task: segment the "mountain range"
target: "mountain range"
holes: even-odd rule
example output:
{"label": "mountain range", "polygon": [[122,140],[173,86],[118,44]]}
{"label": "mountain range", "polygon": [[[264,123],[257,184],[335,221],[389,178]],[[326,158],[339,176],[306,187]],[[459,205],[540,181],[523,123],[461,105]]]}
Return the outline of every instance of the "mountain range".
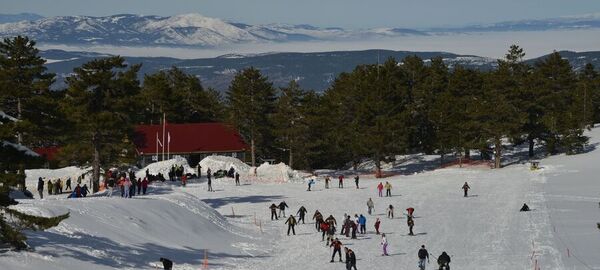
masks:
{"label": "mountain range", "polygon": [[83,16],[60,16],[44,18],[34,14],[22,14],[18,15],[0,15],[0,37],[10,37],[18,35],[26,35],[40,43],[51,44],[80,45],[150,46],[212,48],[219,46],[240,44],[274,42],[359,40],[413,36],[445,35],[461,33],[511,31],[575,30],[580,29],[600,28],[600,15],[588,15],[576,17],[564,17],[540,20],[531,20],[515,21],[450,28],[412,29],[400,28],[345,29],[336,27],[324,28],[307,25],[274,24],[254,25],[226,21],[216,18],[205,17],[199,14],[184,14],[167,17],[124,14],[101,17]]}
{"label": "mountain range", "polygon": [[[328,88],[340,73],[352,71],[357,65],[366,64],[382,63],[391,56],[399,61],[410,55],[416,55],[422,58],[426,63],[433,57],[442,57],[450,68],[458,64],[471,68],[487,70],[495,67],[497,63],[496,59],[470,55],[461,55],[443,52],[419,52],[380,50],[366,50],[364,51],[342,51],[310,53],[278,53],[247,55],[235,54],[224,55],[213,58],[191,59],[181,59],[165,57],[126,57],[127,63],[132,64],[141,63],[140,80],[146,74],[150,74],[173,67],[176,67],[199,78],[204,86],[213,88],[220,91],[225,91],[238,71],[251,66],[259,69],[277,87],[286,85],[290,80],[297,80],[303,88],[321,92]],[[73,69],[92,59],[110,56],[105,54],[86,52],[73,52],[58,50],[47,50],[40,53],[47,61],[46,65],[49,71],[57,74],[57,81],[52,88],[59,89],[65,87],[64,79],[70,75]],[[580,70],[589,62],[600,68],[600,51],[594,52],[579,52],[561,51],[561,55],[571,63],[576,70]],[[531,65],[546,56],[528,60]]]}

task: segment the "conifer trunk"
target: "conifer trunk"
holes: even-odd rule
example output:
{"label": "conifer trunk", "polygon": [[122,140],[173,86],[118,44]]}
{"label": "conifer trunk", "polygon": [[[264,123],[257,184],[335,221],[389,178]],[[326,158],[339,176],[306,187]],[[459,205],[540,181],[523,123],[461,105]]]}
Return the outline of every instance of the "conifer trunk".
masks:
{"label": "conifer trunk", "polygon": [[289,153],[289,167],[292,168],[293,168],[293,152],[291,147],[290,146]]}
{"label": "conifer trunk", "polygon": [[498,137],[494,141],[495,145],[494,154],[495,161],[495,165],[494,168],[501,168],[501,159],[502,151],[501,146],[502,148],[501,141]]}
{"label": "conifer trunk", "polygon": [[534,155],[534,147],[535,143],[533,138],[529,137],[531,138],[528,138],[529,146],[529,157],[533,157]]}
{"label": "conifer trunk", "polygon": [[256,167],[255,150],[255,140],[252,136],[251,141],[251,161],[252,167]]}
{"label": "conifer trunk", "polygon": [[[17,112],[18,112],[17,116],[18,120],[22,120],[22,111],[21,98],[17,98]],[[19,131],[17,134],[17,141],[19,145],[22,145],[22,133]]]}
{"label": "conifer trunk", "polygon": [[96,137],[96,135],[95,134],[92,140],[93,140],[93,146],[94,150],[92,165],[92,189],[94,193],[98,192],[99,190],[100,167],[100,157],[98,141]]}

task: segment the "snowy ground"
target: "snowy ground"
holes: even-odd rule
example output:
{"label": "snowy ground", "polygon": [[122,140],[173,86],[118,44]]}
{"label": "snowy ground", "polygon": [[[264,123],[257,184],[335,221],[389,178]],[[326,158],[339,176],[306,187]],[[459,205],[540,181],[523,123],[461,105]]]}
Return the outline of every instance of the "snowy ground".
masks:
{"label": "snowy ground", "polygon": [[[600,159],[600,151],[591,147],[590,152],[575,156],[554,156],[541,161],[542,170],[530,171],[528,165],[516,163],[499,170],[476,168],[450,168],[384,178],[393,185],[392,198],[377,198],[376,187],[380,179],[362,176],[359,190],[354,187],[351,174],[347,178],[344,189],[337,189],[337,180],[332,181],[332,189],[325,189],[320,178],[313,192],[308,192],[304,183],[248,183],[242,178],[242,186],[236,187],[230,179],[215,181],[215,192],[207,192],[204,180],[192,180],[187,187],[171,184],[153,186],[150,195],[129,199],[99,197],[71,200],[53,196],[43,200],[24,200],[16,207],[32,213],[51,215],[71,211],[71,217],[59,226],[46,232],[28,233],[34,251],[17,254],[10,252],[0,254],[0,269],[151,269],[161,256],[172,258],[176,264],[175,269],[200,269],[207,249],[209,269],[345,269],[341,263],[329,263],[331,250],[324,245],[310,218],[316,209],[326,215],[333,214],[339,222],[345,214],[367,214],[366,202],[369,197],[374,199],[376,212],[367,218],[368,233],[355,241],[340,236],[341,241],[356,252],[360,269],[417,269],[416,251],[423,243],[436,259],[443,250],[452,255],[452,269],[533,269],[536,263],[542,269],[600,269],[600,232],[595,225],[599,221],[600,184],[595,177],[600,173],[596,161]],[[270,221],[268,205],[285,200],[292,207],[286,213],[295,213],[302,204],[309,210],[307,224],[296,226],[296,236],[286,236],[284,220]],[[382,221],[382,231],[388,234],[391,257],[381,257],[380,237],[374,234],[373,223],[378,216]],[[401,213],[408,207],[415,207],[415,236],[407,236],[406,220]],[[469,198],[464,198],[460,188],[466,180],[472,188]],[[590,132],[592,147],[600,141],[600,128]],[[389,204],[395,205],[396,218],[388,219],[384,213]],[[524,213],[517,211],[525,201],[534,211]],[[427,269],[433,269],[436,264],[433,257]],[[409,172],[419,172],[412,162]]]}

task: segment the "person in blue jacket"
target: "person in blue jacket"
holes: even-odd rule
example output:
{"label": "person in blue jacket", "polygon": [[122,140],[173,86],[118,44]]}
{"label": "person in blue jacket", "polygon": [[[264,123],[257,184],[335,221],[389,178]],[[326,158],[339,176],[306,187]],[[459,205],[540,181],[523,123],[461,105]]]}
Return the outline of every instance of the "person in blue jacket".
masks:
{"label": "person in blue jacket", "polygon": [[366,234],[366,217],[361,214],[359,217],[358,221],[360,226],[360,233],[362,234]]}

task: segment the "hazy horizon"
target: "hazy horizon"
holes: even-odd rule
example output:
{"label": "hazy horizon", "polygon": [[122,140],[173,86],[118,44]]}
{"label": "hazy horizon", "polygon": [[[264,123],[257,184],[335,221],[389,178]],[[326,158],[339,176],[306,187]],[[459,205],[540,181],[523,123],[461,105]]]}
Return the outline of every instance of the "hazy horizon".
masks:
{"label": "hazy horizon", "polygon": [[127,13],[145,15],[168,16],[189,13],[196,13],[229,21],[253,24],[282,23],[299,24],[308,24],[321,27],[366,28],[383,27],[421,28],[459,26],[507,21],[552,18],[564,16],[590,14],[600,12],[600,1],[572,0],[566,6],[563,0],[507,0],[503,1],[483,0],[423,0],[418,2],[406,0],[375,0],[371,1],[341,0],[318,1],[314,0],[297,1],[291,0],[221,0],[217,2],[207,1],[179,0],[164,1],[158,0],[107,0],[101,1],[79,0],[53,0],[53,5],[48,5],[46,1],[38,0],[22,0],[18,1],[0,0],[3,8],[2,13],[35,13],[44,16],[64,16],[77,15],[104,16]]}

